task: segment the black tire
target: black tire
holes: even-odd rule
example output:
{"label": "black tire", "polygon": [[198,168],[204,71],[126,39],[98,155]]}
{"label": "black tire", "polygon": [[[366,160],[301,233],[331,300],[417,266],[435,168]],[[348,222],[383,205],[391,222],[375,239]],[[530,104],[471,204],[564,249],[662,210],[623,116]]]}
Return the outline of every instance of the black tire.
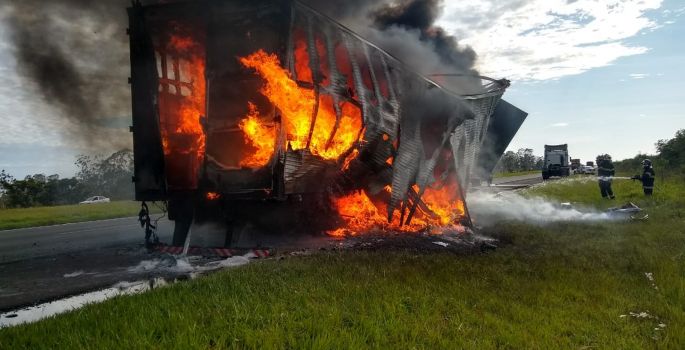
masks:
{"label": "black tire", "polygon": [[177,218],[175,221],[173,237],[172,244],[174,246],[182,246],[184,245],[192,223],[192,217],[188,218]]}
{"label": "black tire", "polygon": [[543,180],[545,180],[549,179],[549,174],[546,172],[542,172],[542,176]]}
{"label": "black tire", "polygon": [[240,220],[228,220],[226,223],[225,237],[224,246],[226,248],[230,248],[239,243],[241,234],[243,230],[247,224],[247,222]]}
{"label": "black tire", "polygon": [[179,195],[169,200],[169,218],[175,222],[172,243],[173,246],[183,246],[193,221],[194,217],[194,202],[191,196],[185,195]]}

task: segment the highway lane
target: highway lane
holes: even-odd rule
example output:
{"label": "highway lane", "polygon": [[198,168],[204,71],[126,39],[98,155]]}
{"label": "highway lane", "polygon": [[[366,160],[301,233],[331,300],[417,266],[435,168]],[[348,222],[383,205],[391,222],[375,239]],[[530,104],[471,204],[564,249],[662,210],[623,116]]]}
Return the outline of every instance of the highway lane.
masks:
{"label": "highway lane", "polygon": [[504,185],[513,184],[530,185],[542,182],[543,180],[540,172],[535,174],[530,174],[517,176],[494,178],[492,182],[495,185]]}
{"label": "highway lane", "polygon": [[[144,239],[144,231],[135,217],[122,218],[76,223],[18,229],[0,231],[0,263],[4,263],[21,260],[69,253],[129,244],[142,243]],[[160,220],[158,230],[161,240],[169,241],[173,230],[173,223],[165,219]]]}

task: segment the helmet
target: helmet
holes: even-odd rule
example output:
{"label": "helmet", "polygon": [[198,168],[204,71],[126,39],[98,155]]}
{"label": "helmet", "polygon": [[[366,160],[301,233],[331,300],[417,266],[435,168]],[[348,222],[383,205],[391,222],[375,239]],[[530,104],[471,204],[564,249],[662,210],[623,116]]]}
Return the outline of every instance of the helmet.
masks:
{"label": "helmet", "polygon": [[648,159],[644,159],[642,162],[642,165],[648,167],[652,165],[652,161]]}

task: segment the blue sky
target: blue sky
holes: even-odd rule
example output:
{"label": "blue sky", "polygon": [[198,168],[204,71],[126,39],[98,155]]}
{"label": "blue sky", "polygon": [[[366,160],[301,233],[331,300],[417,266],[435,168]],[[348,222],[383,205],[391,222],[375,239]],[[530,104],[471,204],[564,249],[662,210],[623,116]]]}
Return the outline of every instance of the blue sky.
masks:
{"label": "blue sky", "polygon": [[[616,159],[631,157],[639,152],[653,153],[655,140],[673,137],[676,130],[685,128],[685,70],[682,66],[685,62],[685,2],[677,0],[576,0],[482,0],[460,1],[446,0],[439,24],[476,50],[479,56],[478,68],[483,74],[497,78],[509,78],[513,84],[503,97],[531,114],[511,144],[510,149],[531,148],[539,155],[544,144],[568,143],[571,155],[584,161],[593,159],[598,153],[609,153]],[[61,131],[68,122],[40,98],[35,88],[18,77],[7,29],[3,24],[7,14],[0,5],[0,115],[4,123],[0,138],[0,167],[16,177],[37,173],[73,175],[76,169],[73,164],[77,154],[107,152],[79,144]],[[113,123],[106,132],[122,136],[131,120],[125,110],[113,112],[121,122]],[[125,84],[125,77],[118,83]]]}
{"label": "blue sky", "polygon": [[[674,137],[676,130],[685,128],[685,68],[685,46],[682,41],[685,36],[685,15],[662,27],[647,31],[625,41],[631,45],[649,47],[649,52],[617,59],[611,65],[593,69],[583,73],[550,81],[516,83],[505,98],[530,112],[529,118],[509,148],[528,147],[541,151],[543,144],[568,143],[572,156],[591,161],[598,153],[611,153],[616,160],[631,157],[639,152],[652,154],[656,140]],[[664,5],[677,5],[677,0]],[[660,12],[650,14],[659,18]]]}
{"label": "blue sky", "polygon": [[[504,98],[530,113],[528,118],[508,149],[531,148],[540,155],[544,144],[568,143],[571,156],[592,161],[599,153],[609,153],[616,159],[630,158],[639,152],[655,153],[654,143],[659,139],[672,138],[677,130],[685,128],[685,44],[685,1],[565,1],[543,0],[501,1],[479,0],[475,1],[446,2],[446,13],[454,12],[440,23],[474,47],[479,54],[482,73],[498,78],[505,77],[513,81]],[[482,23],[476,19],[492,17],[501,8],[508,8],[509,12],[490,23]],[[477,20],[463,20],[458,13],[480,13],[471,16]]]}

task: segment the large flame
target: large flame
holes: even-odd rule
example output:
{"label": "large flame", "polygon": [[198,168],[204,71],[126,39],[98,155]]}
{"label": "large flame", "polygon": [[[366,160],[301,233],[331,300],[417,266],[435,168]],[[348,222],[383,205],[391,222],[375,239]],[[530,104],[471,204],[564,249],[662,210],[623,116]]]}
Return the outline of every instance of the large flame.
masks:
{"label": "large flame", "polygon": [[192,88],[187,94],[180,93],[183,97],[180,103],[180,108],[178,111],[178,117],[174,123],[165,123],[162,129],[162,137],[166,140],[165,154],[171,153],[171,146],[168,142],[169,135],[174,133],[181,134],[192,135],[195,142],[190,148],[177,150],[183,153],[196,153],[199,158],[202,158],[205,150],[205,134],[200,119],[205,113],[205,61],[198,43],[194,42],[191,37],[177,36],[170,36],[168,48],[182,57],[187,58],[187,64],[179,64],[180,76],[189,77]]}
{"label": "large flame", "polygon": [[276,131],[273,126],[269,126],[262,120],[256,107],[253,103],[248,102],[248,106],[249,112],[246,118],[239,123],[239,127],[246,136],[246,142],[252,145],[257,150],[241,160],[240,165],[246,167],[258,168],[266,165],[273,154],[276,137]]}
{"label": "large flame", "polygon": [[[416,232],[429,230],[432,234],[439,234],[443,232],[442,228],[460,228],[459,220],[465,216],[463,200],[458,199],[458,188],[454,185],[445,186],[438,190],[427,187],[422,199],[426,205],[437,217],[432,216],[417,210],[409,225],[400,225],[400,213],[396,210],[390,224],[387,220],[384,202],[378,202],[374,203],[364,191],[354,192],[345,196],[334,198],[333,203],[334,207],[345,223],[344,227],[329,231],[328,234],[335,237],[342,237],[375,230],[389,230],[403,232]],[[390,186],[386,186],[385,191],[390,193]]]}
{"label": "large flame", "polygon": [[465,215],[464,202],[457,197],[458,189],[455,183],[451,183],[438,190],[430,187],[427,187],[422,197],[422,199],[433,213],[437,214],[438,218],[433,220],[432,224],[438,224],[442,226],[446,226],[455,223]]}
{"label": "large flame", "polygon": [[[291,77],[288,71],[281,67],[281,63],[276,55],[266,53],[262,49],[250,55],[239,59],[245,67],[252,68],[266,81],[260,92],[280,110],[282,124],[285,129],[286,139],[292,149],[299,150],[306,148],[312,119],[312,112],[317,102],[315,92],[311,89],[300,87]],[[362,126],[361,113],[357,107],[347,102],[341,104],[341,119],[336,130],[336,117],[334,103],[330,96],[323,94],[319,98],[318,110],[310,143],[309,150],[314,154],[326,159],[336,159],[351,148],[357,139]],[[274,150],[275,137],[258,140],[264,134],[257,132],[245,132],[246,127],[241,127],[249,141],[257,150],[244,161],[242,165],[253,167],[263,166]],[[256,110],[252,110],[245,120],[251,120],[254,130],[266,130],[262,120]],[[307,64],[298,61],[298,65]],[[261,161],[253,160],[258,157]]]}
{"label": "large flame", "polygon": [[177,174],[169,179],[171,186],[180,186],[190,188],[196,187],[198,169],[204,156],[206,139],[201,119],[205,114],[205,66],[204,51],[201,45],[188,36],[180,35],[172,35],[162,51],[174,59],[177,70],[172,77],[167,77],[167,81],[162,81],[161,89],[169,94],[160,94],[160,124],[163,150],[169,164],[189,156],[192,158],[192,168],[189,173],[185,175]]}

